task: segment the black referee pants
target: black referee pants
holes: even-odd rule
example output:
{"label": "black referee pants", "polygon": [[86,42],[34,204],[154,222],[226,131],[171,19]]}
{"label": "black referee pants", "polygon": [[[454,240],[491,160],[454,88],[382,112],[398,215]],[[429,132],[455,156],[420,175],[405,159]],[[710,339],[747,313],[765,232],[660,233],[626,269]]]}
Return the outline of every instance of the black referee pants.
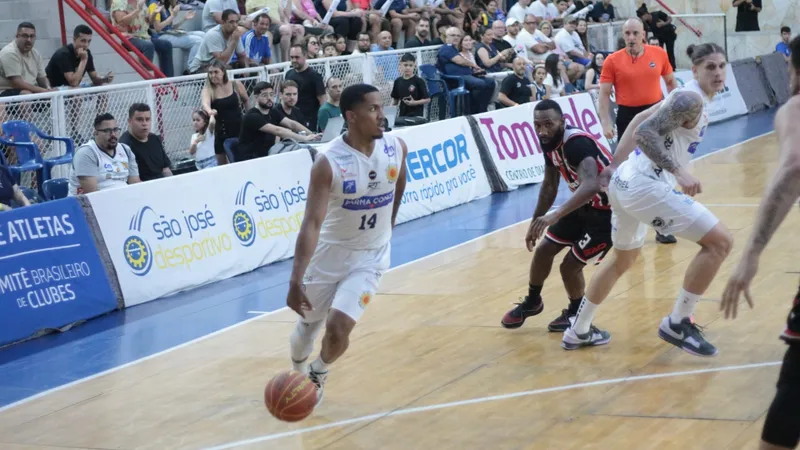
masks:
{"label": "black referee pants", "polygon": [[636,115],[648,109],[654,105],[635,106],[630,106],[618,105],[618,109],[616,117],[617,135],[618,143],[624,134],[630,123]]}

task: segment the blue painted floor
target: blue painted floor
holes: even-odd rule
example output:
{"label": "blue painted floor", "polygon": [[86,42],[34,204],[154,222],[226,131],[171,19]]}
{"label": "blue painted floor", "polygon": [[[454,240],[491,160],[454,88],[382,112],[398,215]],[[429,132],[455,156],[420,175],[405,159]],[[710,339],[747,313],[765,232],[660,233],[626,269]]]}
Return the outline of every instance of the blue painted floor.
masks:
{"label": "blue painted floor", "polygon": [[[253,317],[248,311],[273,311],[284,306],[288,280],[292,264],[291,260],[264,267],[250,273],[166,298],[113,313],[76,327],[68,332],[47,336],[0,350],[0,407],[39,393],[131,362],[188,342]],[[392,267],[400,265],[464,242],[531,217],[538,194],[538,185],[525,187],[509,193],[502,193],[401,225],[395,229],[392,244]],[[695,157],[725,148],[772,130],[775,110],[771,109],[711,126]],[[563,202],[569,194],[562,182],[557,203]]]}

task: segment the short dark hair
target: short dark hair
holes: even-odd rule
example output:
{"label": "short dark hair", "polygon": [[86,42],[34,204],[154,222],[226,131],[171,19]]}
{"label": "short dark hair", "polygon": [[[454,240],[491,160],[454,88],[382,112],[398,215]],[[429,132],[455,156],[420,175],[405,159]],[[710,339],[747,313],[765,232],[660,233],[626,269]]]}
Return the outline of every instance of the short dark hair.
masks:
{"label": "short dark hair", "polygon": [[556,101],[549,99],[543,100],[537,103],[535,107],[534,106],[534,111],[543,111],[554,110],[560,115],[564,115],[560,106]]}
{"label": "short dark hair", "polygon": [[293,87],[298,89],[299,91],[299,86],[295,81],[291,80],[286,80],[281,83],[280,88],[280,94],[284,93],[285,89],[289,87]]}
{"label": "short dark hair", "polygon": [[35,26],[30,22],[23,22],[18,25],[17,31],[19,31],[22,29],[26,29],[24,28],[36,30]]}
{"label": "short dark hair", "polygon": [[145,103],[135,103],[130,106],[129,111],[129,118],[132,118],[135,114],[137,112],[150,112],[151,110],[149,105]]}
{"label": "short dark hair", "polygon": [[269,89],[273,89],[274,91],[274,87],[273,84],[267,81],[260,81],[254,85],[252,93],[257,96],[258,95],[263,91]]}
{"label": "short dark hair", "polygon": [[104,113],[96,116],[94,120],[94,124],[93,125],[95,128],[103,122],[108,121],[116,120],[112,114],[110,113]]}
{"label": "short dark hair", "polygon": [[266,13],[262,13],[258,15],[257,15],[254,20],[253,23],[257,24],[262,20],[260,19],[266,18],[272,23],[271,17]]}
{"label": "short dark hair", "polygon": [[400,60],[401,64],[403,62],[416,62],[416,60],[415,56],[411,53],[406,53],[404,54],[403,54]]}
{"label": "short dark hair", "polygon": [[343,116],[344,116],[346,112],[352,110],[359,105],[364,102],[366,95],[375,92],[379,92],[378,88],[369,84],[354,84],[344,89],[340,99],[340,109]]}
{"label": "short dark hair", "polygon": [[791,58],[792,66],[796,71],[800,71],[800,36],[796,36],[790,43]]}
{"label": "short dark hair", "polygon": [[73,37],[76,38],[83,34],[88,35],[92,35],[93,33],[92,29],[88,26],[84,24],[80,24],[74,28]]}
{"label": "short dark hair", "polygon": [[781,33],[791,33],[791,28],[787,26],[782,26],[780,30]]}
{"label": "short dark hair", "polygon": [[222,21],[227,21],[227,20],[230,16],[231,15],[235,15],[240,16],[239,12],[232,9],[227,9],[222,12]]}
{"label": "short dark hair", "polygon": [[693,65],[701,64],[705,58],[713,54],[721,54],[726,57],[726,52],[722,47],[715,43],[705,43],[697,45],[690,44],[685,51],[691,60]]}

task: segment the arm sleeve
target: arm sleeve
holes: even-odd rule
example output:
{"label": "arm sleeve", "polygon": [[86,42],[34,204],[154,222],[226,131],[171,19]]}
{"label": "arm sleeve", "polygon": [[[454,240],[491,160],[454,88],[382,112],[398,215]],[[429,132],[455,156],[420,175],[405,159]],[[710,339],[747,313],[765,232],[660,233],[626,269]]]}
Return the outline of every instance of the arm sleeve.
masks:
{"label": "arm sleeve", "polygon": [[672,74],[673,70],[667,54],[665,50],[664,50],[659,47],[662,61],[662,71],[661,75],[666,76]]}
{"label": "arm sleeve", "polygon": [[402,78],[398,78],[394,81],[392,90],[390,96],[394,99],[400,99],[399,86],[399,80]]}
{"label": "arm sleeve", "polygon": [[608,83],[615,84],[615,72],[613,55],[606,59],[602,69],[600,79],[600,83]]}
{"label": "arm sleeve", "polygon": [[163,138],[159,137],[161,136],[156,136],[157,140],[158,143],[162,153],[164,162],[164,167],[162,168],[171,168],[171,161],[168,155],[165,150],[163,143]]}
{"label": "arm sleeve", "polygon": [[315,80],[316,96],[318,97],[322,95],[325,95],[326,92],[324,83],[321,75],[320,74],[315,72],[316,75],[314,76]]}
{"label": "arm sleeve", "polygon": [[20,59],[18,55],[13,52],[8,52],[3,55],[0,59],[0,63],[5,73],[5,78],[17,77],[22,76],[22,64]]}
{"label": "arm sleeve", "polygon": [[88,147],[79,147],[73,158],[73,166],[75,173],[75,175],[79,177],[84,176],[99,177],[98,161],[95,153]]}
{"label": "arm sleeve", "polygon": [[426,99],[430,97],[429,93],[428,92],[426,82],[422,79],[418,77],[417,80],[417,84],[419,95],[419,99]]}
{"label": "arm sleeve", "polygon": [[568,140],[564,148],[564,154],[569,165],[575,168],[577,168],[584,159],[588,157],[596,158],[598,151],[597,146],[593,140],[587,137],[579,136]]}
{"label": "arm sleeve", "polygon": [[514,75],[510,75],[505,77],[502,83],[500,88],[500,92],[504,94],[510,98],[514,90],[514,82],[519,79]]}
{"label": "arm sleeve", "polygon": [[136,176],[136,177],[140,176],[137,160],[130,147],[126,145],[122,145],[128,157],[129,161],[129,176]]}

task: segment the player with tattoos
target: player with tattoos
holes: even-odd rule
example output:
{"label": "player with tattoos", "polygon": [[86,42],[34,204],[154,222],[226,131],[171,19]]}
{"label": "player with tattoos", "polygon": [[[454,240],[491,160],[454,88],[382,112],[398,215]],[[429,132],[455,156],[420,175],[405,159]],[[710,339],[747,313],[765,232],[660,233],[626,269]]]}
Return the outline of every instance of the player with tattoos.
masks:
{"label": "player with tattoos", "polygon": [[[697,243],[701,248],[687,268],[682,286],[672,312],[660,322],[658,334],[662,339],[694,355],[713,356],[718,350],[705,339],[692,317],[696,303],[709,286],[733,244],[732,235],[708,209],[692,198],[702,191],[701,182],[688,172],[688,165],[708,126],[707,106],[713,96],[725,87],[726,63],[724,48],[712,43],[688,47],[687,52],[692,61],[694,79],[681,88],[672,91],[664,101],[637,115],[624,134],[615,153],[614,163],[601,174],[601,184],[608,187],[608,194],[612,209],[612,236],[614,251],[590,281],[573,325],[565,331],[561,346],[568,350],[608,343],[611,334],[592,326],[593,315],[597,307],[609,294],[615,283],[635,262],[645,241],[648,226],[664,234],[672,234]],[[679,184],[683,192],[674,189]]]}
{"label": "player with tattoos", "polygon": [[[790,42],[792,71],[792,98],[777,112],[775,124],[781,155],[777,171],[760,204],[755,226],[739,263],[731,277],[724,292],[721,305],[726,317],[735,318],[740,297],[742,293],[752,309],[753,303],[750,293],[750,285],[757,272],[760,256],[776,230],[800,196],[800,130],[797,126],[797,119],[800,115],[800,37],[796,37]],[[777,385],[777,393],[768,411],[762,432],[760,450],[795,449],[800,441],[800,344],[800,290],[794,298],[793,307],[789,315],[786,328],[781,337],[788,345]]]}
{"label": "player with tattoos", "polygon": [[[530,267],[528,296],[504,316],[500,324],[507,328],[519,328],[526,318],[540,313],[544,307],[540,293],[557,254],[567,247],[571,247],[560,266],[560,272],[571,305],[548,325],[548,330],[562,332],[567,329],[583,298],[585,286],[583,269],[590,260],[603,258],[611,246],[611,213],[607,194],[600,192],[599,175],[611,163],[612,157],[611,152],[600,144],[589,134],[577,128],[566,125],[560,105],[552,100],[543,100],[534,107],[534,125],[537,136],[545,153],[545,177],[540,189],[537,205],[525,239],[530,252],[546,228],[545,238],[538,244]],[[563,205],[549,212],[557,195],[560,178],[564,179],[573,194]]]}

